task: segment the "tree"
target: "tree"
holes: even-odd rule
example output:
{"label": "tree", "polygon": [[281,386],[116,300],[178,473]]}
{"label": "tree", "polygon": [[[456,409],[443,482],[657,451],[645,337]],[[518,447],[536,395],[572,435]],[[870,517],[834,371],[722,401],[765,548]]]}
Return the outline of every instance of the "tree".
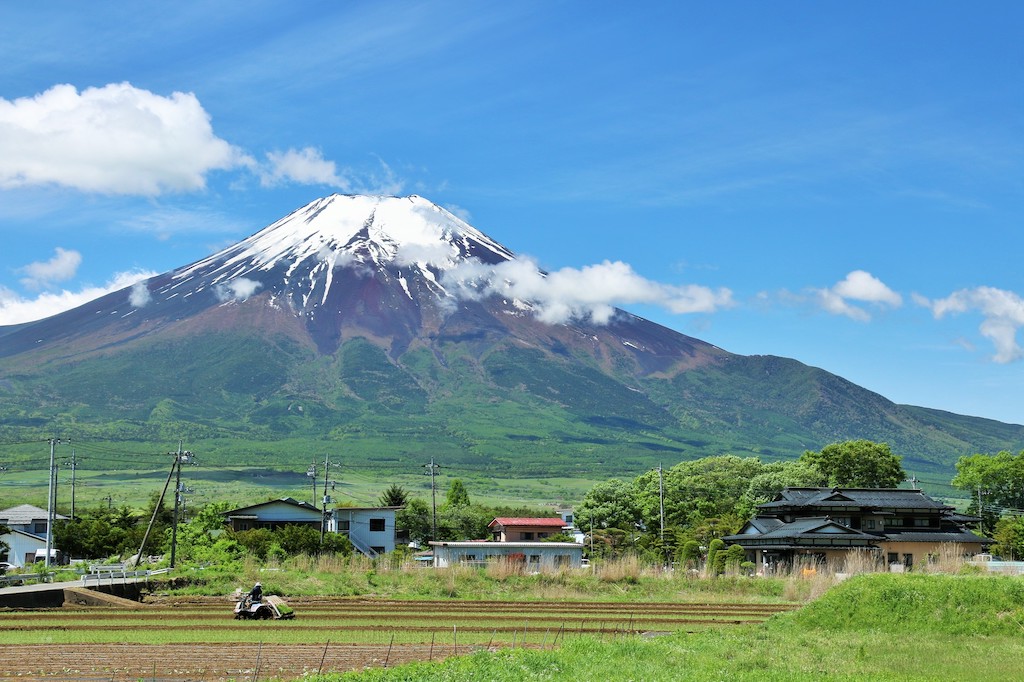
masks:
{"label": "tree", "polygon": [[[713,576],[717,575],[721,572],[719,569],[721,564],[724,568],[724,551],[726,547],[724,540],[717,538],[710,542],[706,562],[706,571],[708,575]],[[719,561],[719,554],[723,554],[723,559]]]}
{"label": "tree", "polygon": [[392,483],[380,496],[378,502],[380,507],[404,507],[408,501],[408,493],[402,486]]}
{"label": "tree", "polygon": [[421,498],[413,498],[401,509],[396,512],[396,526],[408,535],[409,540],[422,546],[427,544],[432,538],[432,513],[429,504]]}
{"label": "tree", "polygon": [[584,496],[575,514],[575,521],[579,528],[585,532],[596,529],[616,528],[635,532],[636,526],[642,519],[633,486],[618,479],[611,479],[608,481],[595,484]]}
{"label": "tree", "polygon": [[996,542],[992,547],[992,552],[1011,560],[1018,560],[1024,557],[1024,517],[1016,516],[1008,516],[999,519],[995,526],[995,530],[992,536]]}
{"label": "tree", "polygon": [[[1008,508],[1019,509],[1024,508],[1024,451],[1015,456],[1007,451],[1002,451],[993,456],[980,454],[962,457],[956,463],[957,474],[952,480],[953,485],[970,493],[972,501],[969,511],[981,515],[996,509]],[[978,501],[979,493],[982,499],[980,506]]]}
{"label": "tree", "polygon": [[461,479],[453,479],[446,494],[445,507],[451,508],[454,507],[464,507],[470,505],[470,498],[467,490]]}
{"label": "tree", "polygon": [[694,540],[690,540],[683,545],[679,555],[679,559],[687,570],[699,568],[700,548],[698,542]]}
{"label": "tree", "polygon": [[740,564],[745,560],[746,556],[745,550],[739,544],[729,545],[728,549],[720,553],[724,555],[725,566],[725,571],[731,573],[739,573],[740,569]]}
{"label": "tree", "polygon": [[827,485],[837,487],[879,488],[896,488],[907,476],[901,464],[901,457],[892,453],[888,445],[865,440],[852,440],[847,442],[829,444],[819,452],[805,451],[799,461],[817,469],[825,479]]}
{"label": "tree", "polygon": [[826,485],[827,481],[823,474],[816,468],[804,462],[796,461],[770,463],[763,466],[762,472],[752,477],[745,491],[736,506],[737,514],[744,519],[749,519],[755,515],[758,505],[771,501],[786,487],[814,487]]}

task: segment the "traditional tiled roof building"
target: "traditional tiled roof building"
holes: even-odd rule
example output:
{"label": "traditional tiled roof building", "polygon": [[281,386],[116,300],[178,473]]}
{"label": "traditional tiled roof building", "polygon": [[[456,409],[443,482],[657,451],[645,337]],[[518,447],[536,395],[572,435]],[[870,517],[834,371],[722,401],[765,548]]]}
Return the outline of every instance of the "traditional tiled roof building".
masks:
{"label": "traditional tiled roof building", "polygon": [[726,544],[740,544],[761,572],[802,562],[842,564],[851,550],[865,550],[880,561],[905,571],[937,557],[943,549],[955,547],[960,554],[977,555],[990,540],[968,530],[966,525],[979,520],[956,513],[953,507],[939,503],[916,489],[818,488],[786,488],[772,501],[758,506],[758,515],[746,523],[738,534],[725,537]]}

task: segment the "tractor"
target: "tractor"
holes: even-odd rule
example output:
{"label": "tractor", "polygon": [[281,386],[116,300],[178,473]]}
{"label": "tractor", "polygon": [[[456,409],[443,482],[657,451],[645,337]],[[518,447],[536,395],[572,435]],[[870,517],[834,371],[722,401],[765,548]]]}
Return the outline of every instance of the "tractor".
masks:
{"label": "tractor", "polygon": [[258,600],[253,600],[250,596],[245,596],[235,604],[234,619],[257,620],[273,619],[277,620],[294,618],[294,611],[284,603],[281,598],[274,596],[268,596]]}

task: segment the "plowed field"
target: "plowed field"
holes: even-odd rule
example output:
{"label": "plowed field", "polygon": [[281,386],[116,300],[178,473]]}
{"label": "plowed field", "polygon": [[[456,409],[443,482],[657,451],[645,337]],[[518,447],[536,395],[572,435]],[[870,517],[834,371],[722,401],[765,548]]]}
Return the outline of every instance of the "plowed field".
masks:
{"label": "plowed field", "polygon": [[343,671],[422,660],[435,660],[481,648],[514,647],[552,648],[568,637],[586,634],[603,638],[621,637],[629,634],[689,631],[761,621],[775,613],[792,608],[784,605],[560,602],[400,601],[308,598],[288,600],[297,615],[293,621],[234,621],[229,603],[221,599],[199,599],[147,605],[144,609],[122,610],[105,607],[0,612],[0,679],[37,680],[203,680],[295,678],[309,671]]}

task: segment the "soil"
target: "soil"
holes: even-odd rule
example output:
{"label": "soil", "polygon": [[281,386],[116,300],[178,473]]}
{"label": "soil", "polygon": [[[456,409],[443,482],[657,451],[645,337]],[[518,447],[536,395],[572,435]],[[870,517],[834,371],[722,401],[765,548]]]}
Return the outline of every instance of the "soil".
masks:
{"label": "soil", "polygon": [[[535,633],[547,629],[542,643],[532,642],[531,647],[556,647],[559,633],[590,634],[604,638],[629,634],[651,634],[762,621],[772,614],[792,608],[784,605],[557,602],[553,603],[437,601],[308,598],[288,599],[288,604],[295,610],[296,618],[287,628],[308,633],[309,644],[264,644],[252,640],[257,636],[249,623],[232,619],[231,606],[222,599],[181,598],[155,601],[133,610],[73,606],[59,610],[21,611],[8,619],[0,611],[0,642],[4,632],[61,630],[80,633],[82,641],[101,631],[123,633],[124,644],[89,643],[0,646],[0,680],[15,679],[24,682],[67,680],[122,682],[145,680],[153,682],[294,679],[311,672],[349,671],[418,661],[439,660],[486,646],[456,646],[451,635],[454,622],[460,632],[490,632],[493,646],[522,645],[524,623]],[[237,639],[226,643],[180,644],[131,644],[133,630],[168,630],[217,631],[219,639]],[[414,631],[421,643],[364,644],[345,643],[346,631],[380,630],[382,642],[399,629],[405,636]],[[338,625],[340,618],[353,624]],[[51,624],[58,613],[60,624]]]}

